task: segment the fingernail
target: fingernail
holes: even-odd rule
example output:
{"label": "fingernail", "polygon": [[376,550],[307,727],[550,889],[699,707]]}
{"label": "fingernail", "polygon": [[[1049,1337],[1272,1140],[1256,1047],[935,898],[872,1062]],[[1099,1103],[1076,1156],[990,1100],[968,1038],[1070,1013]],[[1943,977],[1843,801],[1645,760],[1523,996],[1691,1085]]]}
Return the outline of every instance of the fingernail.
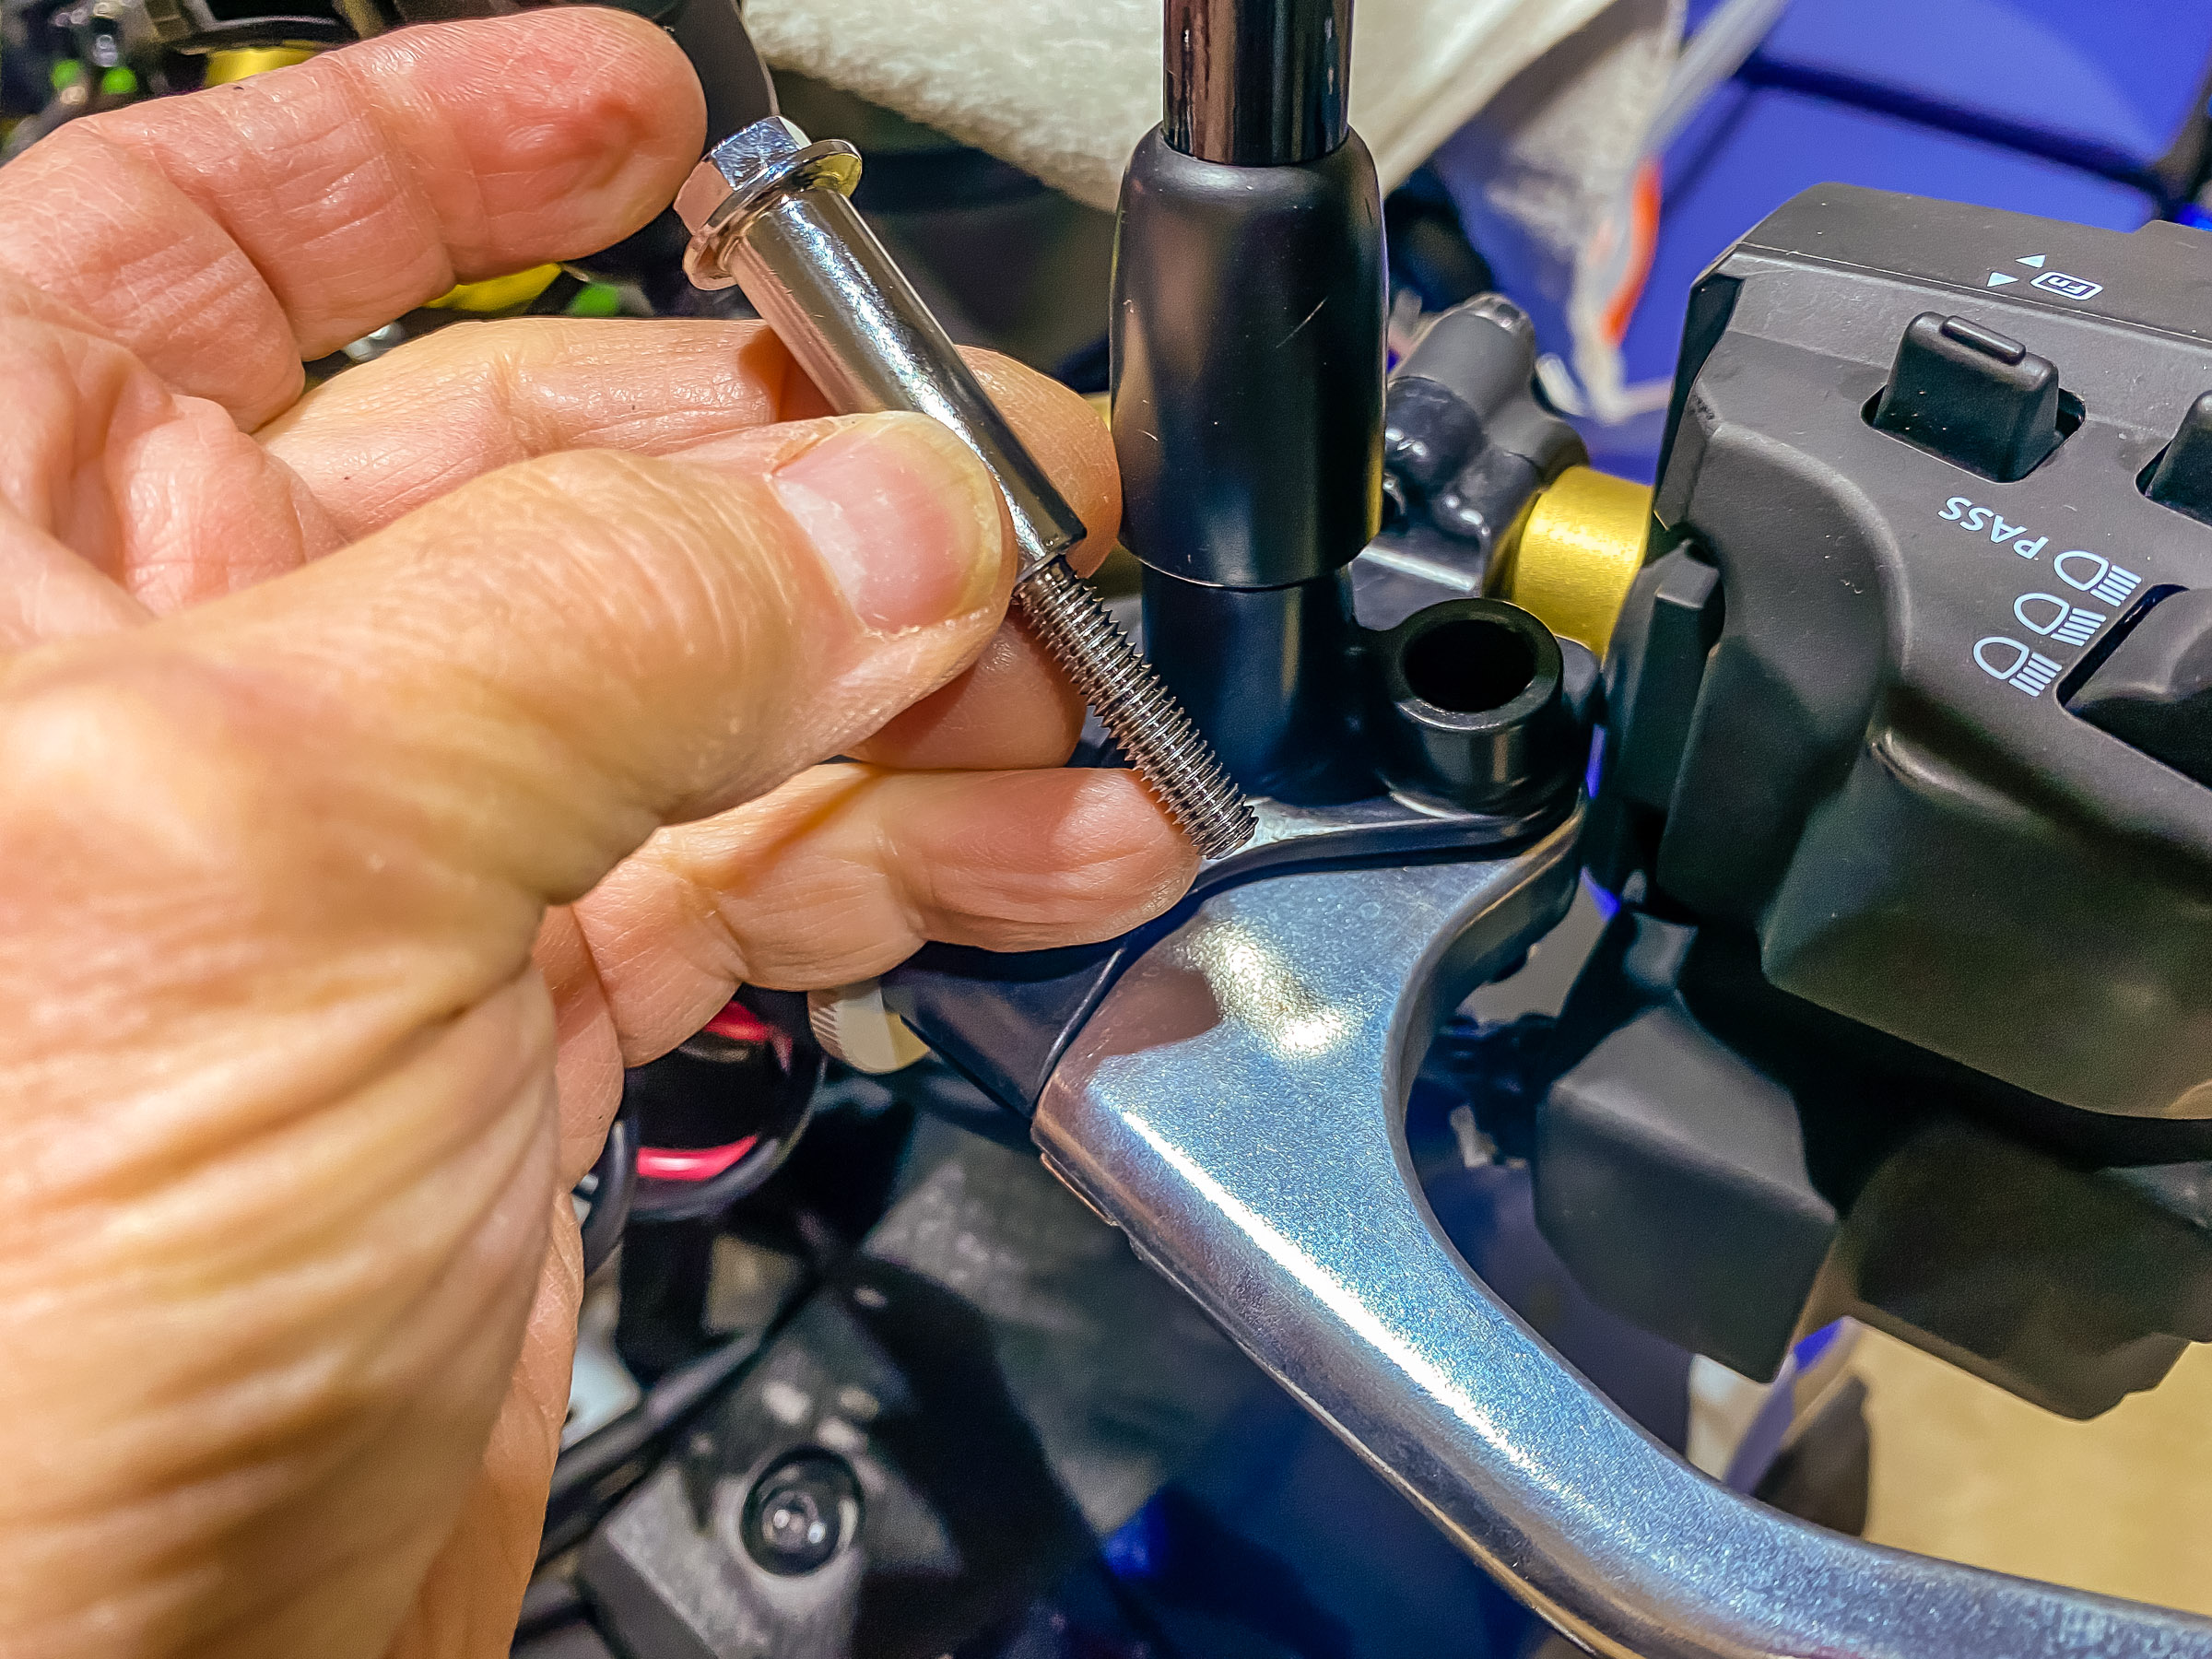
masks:
{"label": "fingernail", "polygon": [[894,632],[931,624],[973,610],[987,599],[997,579],[1002,542],[998,499],[988,475],[954,435],[921,415],[879,415],[860,418],[776,468],[770,480],[781,504],[805,532],[864,625],[877,632]]}

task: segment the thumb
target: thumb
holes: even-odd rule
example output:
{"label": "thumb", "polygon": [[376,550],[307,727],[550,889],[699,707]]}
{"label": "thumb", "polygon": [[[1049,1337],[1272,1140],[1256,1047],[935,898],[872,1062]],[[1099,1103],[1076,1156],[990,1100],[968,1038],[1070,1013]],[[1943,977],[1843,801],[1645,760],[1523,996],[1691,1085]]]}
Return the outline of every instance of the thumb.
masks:
{"label": "thumb", "polygon": [[[518,465],[466,486],[290,581],[202,611],[185,631],[194,655],[230,676],[291,677],[323,732],[343,729],[380,775],[381,792],[430,816],[483,875],[503,877],[547,901],[574,898],[661,823],[706,815],[769,791],[799,770],[845,747],[963,668],[992,632],[1007,598],[1012,562],[998,495],[979,461],[945,429],[917,415],[874,415],[762,429],[714,441],[671,461],[587,450]],[[465,811],[448,812],[455,786],[471,797]]]}
{"label": "thumb", "polygon": [[[384,1016],[406,1023],[473,1002],[523,967],[543,907],[579,897],[659,825],[726,808],[841,750],[959,671],[994,631],[1014,565],[996,492],[981,464],[944,429],[916,415],[880,415],[761,429],[670,460],[586,450],[533,460],[479,478],[324,561],[157,625],[29,653],[0,668],[0,831],[40,890],[12,894],[17,941],[55,940],[43,994],[124,995],[130,1024],[222,1006],[275,1019],[327,996],[348,960],[385,986],[413,985]],[[250,949],[148,947],[172,928],[252,934]],[[117,960],[133,963],[127,992],[114,987]]]}

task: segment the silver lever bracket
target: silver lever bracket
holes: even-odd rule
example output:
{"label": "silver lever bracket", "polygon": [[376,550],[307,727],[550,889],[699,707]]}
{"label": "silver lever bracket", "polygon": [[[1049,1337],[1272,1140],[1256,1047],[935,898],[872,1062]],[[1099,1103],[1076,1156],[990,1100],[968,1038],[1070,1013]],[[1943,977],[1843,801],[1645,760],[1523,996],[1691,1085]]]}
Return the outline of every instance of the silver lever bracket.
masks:
{"label": "silver lever bracket", "polygon": [[1474,1276],[1450,1245],[1415,1182],[1403,1129],[1407,1093],[1441,1015],[1558,920],[1574,891],[1576,818],[1508,858],[1262,876],[1219,888],[1124,971],[1071,1041],[1041,1096],[1032,1132],[1051,1166],[1277,1379],[1539,1614],[1595,1653],[1660,1659],[1851,1655],[1873,1658],[2212,1655],[2212,1621],[1891,1551],[1798,1522],[1700,1475],[1607,1403]]}

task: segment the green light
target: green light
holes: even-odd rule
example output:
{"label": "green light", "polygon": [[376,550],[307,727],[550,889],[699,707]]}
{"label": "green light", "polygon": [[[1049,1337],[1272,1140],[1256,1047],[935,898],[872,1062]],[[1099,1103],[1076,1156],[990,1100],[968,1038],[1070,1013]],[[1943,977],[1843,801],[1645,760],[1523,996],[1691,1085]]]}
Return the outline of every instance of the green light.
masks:
{"label": "green light", "polygon": [[620,290],[610,285],[594,283],[583,286],[565,307],[568,315],[582,317],[612,317],[620,314],[622,303]]}
{"label": "green light", "polygon": [[126,66],[119,65],[106,70],[101,76],[99,89],[102,94],[114,97],[126,97],[135,94],[139,88],[138,80],[133,70]]}
{"label": "green light", "polygon": [[50,80],[54,90],[58,92],[76,84],[84,77],[85,66],[81,62],[74,59],[61,59],[54,64],[50,72]]}

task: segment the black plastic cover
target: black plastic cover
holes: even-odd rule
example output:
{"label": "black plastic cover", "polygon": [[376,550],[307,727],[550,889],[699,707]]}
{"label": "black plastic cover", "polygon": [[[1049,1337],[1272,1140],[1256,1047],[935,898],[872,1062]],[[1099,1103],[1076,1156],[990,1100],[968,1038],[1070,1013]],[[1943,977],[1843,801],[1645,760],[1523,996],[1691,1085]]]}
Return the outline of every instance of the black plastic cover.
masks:
{"label": "black plastic cover", "polygon": [[1845,1315],[1873,1324],[2051,1410],[2086,1418],[2159,1382],[2190,1343],[2212,1336],[2212,1124],[2046,1118],[2050,1109],[1994,1081],[1774,990],[1759,971],[1755,941],[1734,930],[1687,925],[1623,908],[1594,950],[1553,1031],[1531,1155],[1539,1226],[1593,1298],[1648,1329],[1757,1378],[1773,1377],[1794,1339]]}
{"label": "black plastic cover", "polygon": [[[2212,236],[2163,223],[2129,235],[1850,187],[1820,186],[1772,214],[1715,267],[1690,309],[1721,325],[1686,390],[1653,506],[1670,545],[1692,546],[1719,571],[1724,620],[1704,669],[1647,875],[1655,896],[1683,913],[1749,930],[1774,986],[2051,1100],[2094,1112],[2148,1118],[2212,1116],[2212,794],[2194,780],[2067,712],[2065,683],[2139,597],[2159,586],[2212,587],[2212,530],[2147,499],[2136,483],[2212,379]],[[1927,312],[1963,318],[2051,362],[2084,407],[2078,429],[2023,479],[1998,483],[1872,426],[1864,414],[1891,377],[1900,335]]]}
{"label": "black plastic cover", "polygon": [[1789,1092],[1676,1007],[1663,1005],[1647,1009],[1618,1029],[1556,1084],[1541,1116],[1537,1185],[1540,1224],[1593,1296],[1655,1331],[1750,1377],[1771,1380],[1784,1357],[1838,1225],[1834,1207],[1809,1182],[1801,1127]]}
{"label": "black plastic cover", "polygon": [[1324,159],[1298,166],[1237,167],[1196,159],[1173,149],[1156,130],[1139,145],[1124,181],[1114,275],[1112,429],[1124,488],[1124,544],[1149,567],[1186,582],[1258,589],[1320,578],[1347,565],[1380,527],[1385,293],[1380,192],[1371,158],[1355,133]]}

